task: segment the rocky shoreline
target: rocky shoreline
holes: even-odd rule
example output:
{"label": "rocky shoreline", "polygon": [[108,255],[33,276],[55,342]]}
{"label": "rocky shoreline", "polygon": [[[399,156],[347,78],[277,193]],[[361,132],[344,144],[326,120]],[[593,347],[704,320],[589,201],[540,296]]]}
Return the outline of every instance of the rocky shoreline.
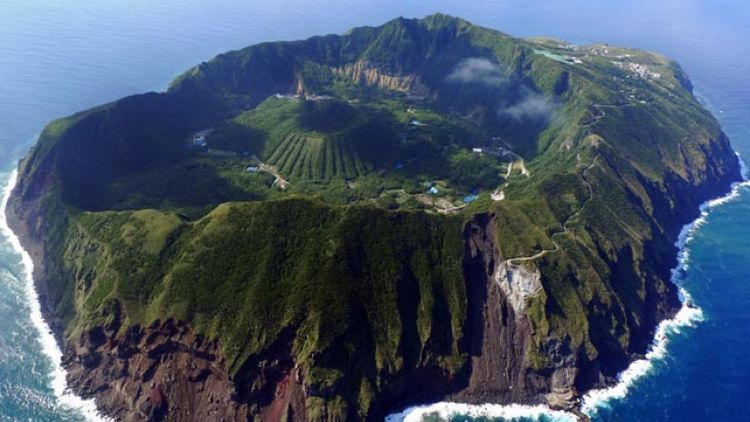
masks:
{"label": "rocky shoreline", "polygon": [[[227,375],[219,344],[194,333],[187,323],[170,319],[144,328],[135,326],[120,332],[119,312],[115,309],[112,323],[81,335],[75,343],[65,341],[61,322],[53,318],[45,276],[46,264],[42,228],[43,222],[32,203],[22,201],[14,190],[7,210],[8,223],[34,261],[34,278],[44,314],[65,354],[64,363],[70,387],[83,397],[93,397],[104,413],[121,421],[160,420],[168,414],[178,420],[247,420],[251,415],[273,421],[285,414],[296,420],[304,420],[304,399],[309,392],[304,391],[303,374],[290,359],[279,372],[279,360],[271,358],[264,364],[269,370],[257,376],[249,390],[266,395],[264,408],[250,409],[238,390],[236,382]],[[517,316],[492,278],[495,262],[501,259],[491,240],[494,228],[491,216],[480,216],[466,226],[466,259],[464,265],[470,292],[469,301],[478,304],[469,318],[470,333],[499,332],[500,337],[470,336],[470,349],[474,357],[464,386],[435,394],[432,400],[479,404],[486,403],[543,405],[575,413],[582,421],[587,418],[579,411],[580,399],[586,391],[611,386],[616,382],[616,375],[604,375],[597,366],[586,367],[565,351],[564,343],[556,346],[561,358],[560,370],[546,377],[527,378],[529,371],[522,365],[508,365],[508,361],[496,362],[493,356],[516,356],[515,361],[523,363],[523,348],[530,332],[523,315]],[[661,303],[653,304],[655,323],[642,343],[646,346],[616,365],[623,369],[634,360],[643,358],[658,323],[673,316],[680,307],[675,290],[671,290]],[[729,176],[693,190],[677,186],[675,190],[690,194],[691,202],[697,204],[725,194],[737,177]],[[681,227],[699,215],[697,206],[667,227],[671,240],[675,240]],[[391,403],[390,410],[420,403],[404,398]],[[585,389],[577,389],[576,373],[588,373]],[[672,269],[664,267],[664,275]],[[672,259],[676,263],[676,248]]]}
{"label": "rocky shoreline", "polygon": [[63,326],[62,322],[55,318],[52,311],[54,307],[48,293],[49,289],[45,278],[46,256],[42,235],[31,227],[32,221],[39,221],[35,214],[29,209],[25,212],[26,206],[18,203],[14,190],[11,194],[5,213],[9,227],[15,233],[24,249],[27,251],[33,262],[33,274],[34,286],[37,292],[42,313],[60,346],[64,346]]}
{"label": "rocky shoreline", "polygon": [[[520,40],[440,14],[420,20],[396,19],[382,26],[298,42],[265,43],[224,54],[179,76],[166,92],[137,95],[51,123],[19,167],[19,178],[8,205],[8,222],[32,258],[41,308],[63,352],[69,386],[82,397],[93,397],[103,413],[119,420],[377,420],[415,404],[447,400],[465,403],[519,403],[565,410],[584,420],[581,399],[587,391],[614,385],[620,372],[648,352],[660,322],[674,316],[682,304],[670,275],[678,260],[675,240],[683,226],[699,216],[699,204],[723,194],[741,177],[739,162],[717,121],[691,96],[689,83],[678,65],[658,55],[635,51],[586,64],[598,51],[583,47],[574,66],[537,51],[558,51],[560,45]],[[434,149],[425,167],[466,161],[448,174],[448,186],[481,184],[462,176],[476,168],[491,169],[492,185],[461,213],[445,215],[423,211],[418,202],[402,205],[380,196],[393,181],[373,169],[390,160],[407,160],[422,148]],[[252,177],[252,167],[237,163],[237,174],[224,174],[253,149],[265,152],[272,142],[248,143],[250,135],[290,140],[279,154],[292,154],[302,190],[283,193],[257,180],[238,183],[234,176]],[[555,102],[555,120],[515,126],[496,116],[499,98],[524,99]],[[428,107],[445,144],[430,133],[415,133],[415,144],[399,142],[397,133],[425,126],[408,116],[413,106],[409,93],[423,94],[422,84],[431,92]],[[501,162],[482,162],[484,150],[467,145],[484,137],[493,148],[503,144],[523,156],[530,168],[516,177],[512,160],[501,182]],[[185,144],[210,126],[239,144],[211,157]],[[513,77],[495,87],[450,77],[473,63],[498,78],[506,64]],[[350,184],[335,179],[346,174],[346,156],[378,185],[349,197]],[[342,83],[346,93],[328,102],[290,102],[273,96],[296,86],[302,95],[338,90]],[[405,173],[418,196],[425,178],[439,180],[446,169],[431,168]],[[367,93],[383,88],[407,92],[404,98],[391,92],[387,108]],[[631,66],[650,66],[658,77],[621,74]],[[297,135],[317,127],[323,136],[310,144]],[[501,200],[486,195],[500,183],[505,192]],[[309,126],[319,120],[337,122],[329,127]],[[359,114],[352,129],[338,126]],[[406,109],[404,121],[390,119]]]}

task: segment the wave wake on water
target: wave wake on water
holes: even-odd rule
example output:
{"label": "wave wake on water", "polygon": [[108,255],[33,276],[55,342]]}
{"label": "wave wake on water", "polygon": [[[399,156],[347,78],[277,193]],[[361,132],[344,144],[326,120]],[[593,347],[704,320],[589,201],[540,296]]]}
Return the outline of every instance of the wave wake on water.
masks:
{"label": "wave wake on water", "polygon": [[[694,327],[705,318],[702,309],[695,305],[688,291],[681,286],[689,266],[690,244],[697,229],[705,223],[711,210],[734,200],[739,197],[742,191],[750,189],[750,182],[747,178],[747,166],[738,153],[743,181],[733,184],[729,193],[723,196],[703,203],[700,207],[700,214],[697,219],[683,227],[674,246],[678,247],[677,266],[671,270],[671,281],[677,286],[682,307],[672,318],[662,321],[657,327],[653,341],[644,359],[635,360],[622,372],[618,375],[617,383],[607,388],[591,390],[582,398],[581,409],[584,414],[593,418],[598,414],[598,409],[609,407],[611,402],[625,398],[637,381],[651,372],[657,362],[667,357],[669,337],[681,334],[684,329]],[[429,405],[410,407],[402,412],[392,414],[386,417],[386,422],[418,422],[429,416],[447,420],[457,416],[473,418],[497,418],[509,420],[524,419],[562,421],[575,421],[576,417],[572,413],[554,410],[544,405],[533,406],[512,404],[508,405],[497,405],[493,404],[473,405],[444,402]]]}
{"label": "wave wake on water", "polygon": [[[689,294],[681,285],[689,264],[689,245],[697,229],[705,223],[710,211],[739,197],[741,191],[750,188],[750,181],[746,179],[733,185],[731,191],[725,196],[708,201],[700,206],[700,217],[683,227],[675,244],[678,248],[678,266],[672,270],[671,280],[678,286],[682,307],[673,318],[663,321],[658,325],[652,345],[643,359],[632,362],[629,367],[618,376],[618,382],[611,387],[590,391],[583,397],[581,408],[584,414],[593,417],[597,415],[597,409],[607,407],[611,401],[624,398],[636,381],[649,373],[653,368],[655,362],[667,357],[667,348],[670,336],[680,334],[684,328],[693,327],[704,318],[702,310],[694,304]],[[38,339],[44,354],[54,364],[49,383],[60,405],[65,408],[78,410],[90,421],[111,421],[101,415],[92,399],[83,399],[68,388],[65,371],[62,365],[62,353],[49,326],[42,316],[41,307],[33,279],[33,262],[30,255],[22,246],[19,239],[7,224],[6,211],[10,195],[17,182],[18,173],[16,168],[9,175],[0,200],[0,232],[20,256],[23,272],[23,283],[30,312],[30,320],[39,333]],[[528,405],[512,404],[506,405],[490,404],[474,405],[446,402],[441,402],[428,405],[411,407],[401,412],[388,415],[385,422],[418,422],[429,416],[445,420],[458,416],[473,418],[499,418],[509,420],[525,419],[561,421],[576,421],[576,416],[571,413],[552,409],[543,405]],[[745,163],[741,159],[743,178],[747,174]]]}
{"label": "wave wake on water", "polygon": [[59,405],[64,408],[79,411],[87,420],[97,422],[110,420],[99,413],[93,399],[84,399],[72,392],[68,387],[66,379],[66,372],[62,366],[62,353],[49,326],[43,317],[38,295],[33,280],[33,262],[30,255],[22,246],[19,239],[9,227],[6,215],[6,210],[11,192],[16,185],[18,173],[16,168],[9,176],[0,201],[0,231],[12,247],[21,257],[23,284],[26,298],[30,313],[29,318],[39,334],[38,340],[43,353],[52,363],[52,371],[49,375],[49,385],[53,390]]}
{"label": "wave wake on water", "polygon": [[500,418],[508,420],[529,419],[538,420],[542,419],[561,422],[566,421],[575,422],[576,418],[572,413],[553,410],[546,406],[540,405],[535,406],[514,404],[506,405],[490,404],[474,405],[446,402],[441,402],[430,405],[410,407],[402,412],[389,415],[385,418],[385,422],[416,422],[421,421],[428,417],[440,420],[449,420],[454,417],[460,416],[464,418]]}

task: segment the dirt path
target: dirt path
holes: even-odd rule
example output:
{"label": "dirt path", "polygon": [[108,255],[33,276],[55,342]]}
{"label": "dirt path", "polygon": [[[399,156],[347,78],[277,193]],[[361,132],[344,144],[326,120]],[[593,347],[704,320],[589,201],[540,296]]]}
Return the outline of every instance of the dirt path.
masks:
{"label": "dirt path", "polygon": [[521,174],[527,176],[525,177],[530,177],[530,173],[526,167],[524,160],[519,158],[516,162],[512,161],[508,163],[507,170],[503,176],[506,181],[494,191],[491,195],[491,199],[494,201],[501,201],[505,199],[505,194],[502,188],[507,185],[507,180],[512,173],[515,162],[520,169]]}
{"label": "dirt path", "polygon": [[450,207],[448,208],[439,208],[437,209],[439,213],[446,214],[454,213],[460,211],[460,210],[465,208],[469,204],[462,204],[464,205]]}
{"label": "dirt path", "polygon": [[521,174],[527,177],[527,178],[530,177],[530,173],[527,168],[526,169],[525,162],[522,160],[520,160],[520,165],[519,163]]}
{"label": "dirt path", "polygon": [[513,166],[513,162],[510,162],[508,165],[507,170],[505,176],[504,176],[506,180],[508,179],[511,174]]}
{"label": "dirt path", "polygon": [[285,189],[290,183],[279,173],[278,169],[274,166],[259,162],[258,171],[270,173],[276,178],[274,182],[282,189]]}
{"label": "dirt path", "polygon": [[588,182],[587,177],[588,173],[593,166],[597,164],[598,157],[595,157],[591,164],[584,169],[582,173],[582,180],[586,186],[589,192],[589,196],[588,197],[579,208],[578,210],[569,216],[563,224],[563,231],[553,234],[553,238],[556,234],[565,234],[569,232],[568,225],[571,221],[577,217],[583,211],[585,207],[593,197],[593,189],[592,185]]}
{"label": "dirt path", "polygon": [[608,108],[612,109],[617,108],[622,108],[633,105],[629,103],[624,104],[593,104],[593,107],[597,109],[601,114],[596,115],[592,121],[588,123],[580,125],[582,127],[590,127],[597,123],[602,119],[607,116],[606,112],[602,109]]}
{"label": "dirt path", "polygon": [[588,189],[589,193],[588,197],[581,205],[577,211],[570,215],[562,225],[562,230],[551,235],[550,238],[554,246],[552,249],[544,249],[537,253],[529,256],[516,257],[505,260],[506,264],[516,264],[522,262],[536,260],[546,255],[546,254],[560,250],[560,246],[555,240],[556,236],[567,234],[570,232],[569,225],[574,219],[578,217],[593,197],[593,188],[587,179],[588,172],[597,164],[598,157],[596,157],[589,166],[586,167],[581,174],[581,178]]}
{"label": "dirt path", "polygon": [[507,180],[512,173],[514,166],[515,165],[523,176],[530,177],[530,171],[526,168],[524,160],[519,158],[515,161],[511,161],[508,165],[504,178]]}
{"label": "dirt path", "polygon": [[[581,179],[588,189],[589,195],[587,199],[583,202],[577,211],[570,215],[562,225],[562,230],[551,235],[550,237],[554,247],[550,249],[544,249],[537,253],[529,256],[515,257],[506,260],[506,263],[511,264],[539,259],[549,253],[561,250],[559,245],[555,240],[556,236],[564,235],[570,233],[569,226],[583,211],[593,197],[593,187],[587,179],[588,173],[597,163],[599,157],[595,157],[589,165],[585,168],[581,174]],[[580,126],[588,127],[593,125],[607,115],[603,109],[608,108],[623,108],[633,105],[629,103],[623,104],[593,104],[601,113],[595,116],[593,121],[587,124]],[[607,208],[613,215],[616,220],[633,236],[632,230],[617,215],[613,210]],[[523,160],[520,159],[521,173],[529,177],[528,171],[525,167]],[[510,176],[514,162],[511,162],[506,173],[506,179]],[[504,198],[503,192],[498,188],[499,193],[503,195],[500,200]],[[493,194],[493,199],[495,198],[495,194]]]}
{"label": "dirt path", "polygon": [[264,172],[269,173],[275,177],[274,183],[279,185],[280,189],[284,189],[291,183],[286,180],[278,170],[279,169],[275,166],[264,163],[259,159],[257,155],[254,154],[250,157],[252,161],[258,162],[258,172]]}
{"label": "dirt path", "polygon": [[553,239],[554,249],[544,249],[534,255],[528,256],[511,258],[506,260],[506,264],[517,264],[521,262],[528,261],[532,261],[542,257],[551,252],[556,252],[559,248],[556,242],[555,243]]}
{"label": "dirt path", "polygon": [[501,201],[505,199],[505,194],[503,190],[499,187],[491,194],[491,199],[494,201]]}

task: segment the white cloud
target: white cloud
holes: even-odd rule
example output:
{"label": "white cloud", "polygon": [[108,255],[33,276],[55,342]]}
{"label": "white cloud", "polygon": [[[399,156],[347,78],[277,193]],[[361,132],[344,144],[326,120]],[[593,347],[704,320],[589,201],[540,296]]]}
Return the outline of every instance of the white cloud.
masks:
{"label": "white cloud", "polygon": [[504,75],[500,65],[485,58],[467,58],[458,63],[453,70],[448,76],[447,80],[464,83],[480,83],[488,85],[499,85],[507,82],[507,78]]}
{"label": "white cloud", "polygon": [[526,91],[518,102],[508,107],[501,110],[501,114],[505,114],[510,116],[517,120],[548,121],[552,119],[555,109],[554,104],[543,95],[529,91]]}

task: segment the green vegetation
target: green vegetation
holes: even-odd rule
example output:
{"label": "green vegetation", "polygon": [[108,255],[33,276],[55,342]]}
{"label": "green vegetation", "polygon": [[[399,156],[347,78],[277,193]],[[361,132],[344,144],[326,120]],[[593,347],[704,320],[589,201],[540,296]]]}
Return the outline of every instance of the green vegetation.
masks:
{"label": "green vegetation", "polygon": [[[311,388],[324,389],[341,382],[342,373],[350,383],[384,386],[401,372],[419,367],[435,367],[456,375],[467,358],[460,348],[465,317],[465,294],[460,272],[463,247],[461,217],[436,218],[420,212],[391,212],[368,207],[332,207],[305,198],[275,201],[223,204],[196,222],[188,222],[174,214],[150,210],[82,213],[73,218],[76,233],[66,236],[65,274],[79,285],[76,314],[78,331],[108,322],[111,301],[118,300],[125,310],[128,325],[147,325],[168,315],[192,322],[195,330],[222,341],[231,374],[235,376],[245,362],[272,346],[283,330],[294,326],[298,334],[291,348],[298,361],[313,368],[306,379]],[[383,387],[375,388],[359,399],[373,400]],[[346,401],[357,398],[344,395],[359,390],[353,387],[340,389]]]}
{"label": "green vegetation", "polygon": [[547,375],[559,364],[550,358],[551,343],[565,342],[574,356],[611,374],[633,353],[642,351],[659,316],[677,299],[667,277],[673,258],[670,238],[711,190],[720,189],[738,173],[736,160],[716,121],[697,103],[679,66],[655,54],[602,46],[573,47],[553,40],[520,40],[440,14],[420,20],[397,19],[377,28],[356,28],[346,35],[319,37],[292,43],[267,43],[223,54],[177,78],[167,93],[135,96],[51,123],[23,164],[17,196],[42,218],[51,297],[69,338],[109,320],[113,303],[122,304],[128,327],[170,317],[187,320],[198,333],[220,340],[232,377],[289,330],[291,352],[306,371],[309,387],[327,393],[309,397],[310,414],[369,417],[383,411],[381,397],[399,397],[406,387],[405,378],[415,372],[438,373],[444,382],[466,375],[468,359],[465,335],[467,311],[463,229],[467,220],[480,213],[493,214],[501,259],[536,256],[523,263],[541,271],[543,290],[526,300],[533,333],[527,356],[531,368]]}

